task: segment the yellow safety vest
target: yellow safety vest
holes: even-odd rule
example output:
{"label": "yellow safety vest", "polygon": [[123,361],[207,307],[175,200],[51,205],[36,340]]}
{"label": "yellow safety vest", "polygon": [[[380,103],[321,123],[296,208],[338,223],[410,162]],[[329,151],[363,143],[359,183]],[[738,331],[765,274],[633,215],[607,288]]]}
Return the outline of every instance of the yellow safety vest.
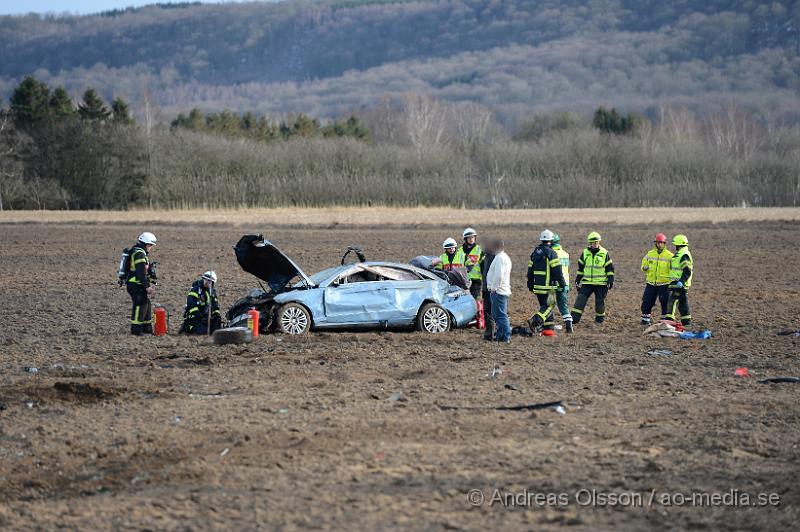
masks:
{"label": "yellow safety vest", "polygon": [[446,252],[441,254],[439,258],[441,262],[436,266],[437,269],[441,269],[447,271],[449,271],[457,267],[464,267],[465,263],[465,257],[462,249],[458,248],[455,253],[452,257],[452,260]]}
{"label": "yellow safety vest", "polygon": [[[464,262],[468,272],[468,277],[471,279],[478,280],[482,279],[479,263],[481,258],[482,250],[480,246],[476,244],[469,253],[464,255]],[[463,245],[459,250],[463,252]]]}
{"label": "yellow safety vest", "polygon": [[608,277],[604,268],[613,262],[608,257],[608,251],[601,246],[598,251],[594,254],[587,248],[584,249],[582,257],[583,270],[578,273],[583,275],[581,283],[588,285],[600,285],[605,286],[608,282]]}
{"label": "yellow safety vest", "polygon": [[[642,258],[642,271],[646,271],[646,283],[650,285],[659,286],[669,284],[670,280],[670,276],[671,260],[674,254],[665,248],[659,255],[658,249],[654,247]],[[648,269],[644,270],[647,265]]]}
{"label": "yellow safety vest", "polygon": [[680,280],[683,274],[683,268],[688,266],[691,272],[684,285],[686,289],[690,288],[693,275],[693,259],[688,247],[681,247],[673,256],[671,260],[670,282],[674,283]]}
{"label": "yellow safety vest", "polygon": [[557,254],[560,260],[562,268],[563,276],[567,286],[569,286],[569,272],[570,256],[560,245],[552,246],[552,248]]}

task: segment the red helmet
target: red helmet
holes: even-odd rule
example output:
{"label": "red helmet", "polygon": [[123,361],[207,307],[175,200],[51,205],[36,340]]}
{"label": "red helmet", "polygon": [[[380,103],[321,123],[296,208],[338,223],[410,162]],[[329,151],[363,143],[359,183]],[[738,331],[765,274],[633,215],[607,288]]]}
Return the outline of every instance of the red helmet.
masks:
{"label": "red helmet", "polygon": [[655,242],[667,243],[667,238],[665,234],[661,233],[658,233],[655,237]]}

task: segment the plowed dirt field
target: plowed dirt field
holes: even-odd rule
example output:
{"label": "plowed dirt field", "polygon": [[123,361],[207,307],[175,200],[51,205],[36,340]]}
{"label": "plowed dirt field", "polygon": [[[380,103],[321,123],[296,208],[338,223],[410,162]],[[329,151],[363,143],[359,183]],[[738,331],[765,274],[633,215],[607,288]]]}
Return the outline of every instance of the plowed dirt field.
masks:
{"label": "plowed dirt field", "polygon": [[[483,342],[479,330],[467,329],[435,336],[417,332],[322,332],[299,338],[268,334],[245,346],[214,346],[205,338],[176,336],[187,287],[205,269],[216,269],[224,309],[257,282],[237,266],[231,246],[246,232],[262,232],[309,273],[337,263],[346,245],[361,244],[369,258],[406,261],[417,254],[434,254],[446,236],[457,236],[464,227],[328,225],[245,227],[221,224],[0,223],[0,528],[11,529],[373,529],[663,529],[795,529],[800,519],[800,384],[761,384],[760,378],[800,375],[800,337],[776,335],[781,330],[800,330],[800,243],[796,221],[644,226],[622,222],[614,226],[562,225],[555,227],[575,261],[588,231],[600,230],[617,268],[617,283],[609,295],[606,324],[581,323],[573,336],[514,338],[509,346]],[[695,260],[695,280],[690,295],[695,329],[712,329],[712,340],[642,338],[638,318],[643,279],[638,266],[656,231],[688,234]],[[139,338],[128,336],[129,297],[114,280],[119,251],[145,229],[157,234],[160,283],[154,300],[171,310],[171,336]],[[514,264],[511,325],[523,325],[533,311],[534,297],[525,291],[525,268],[539,224],[489,225],[475,221],[480,237],[503,236]],[[562,400],[565,410],[506,411],[490,408]],[[737,367],[748,367],[751,377],[734,377]],[[646,354],[653,349],[671,349],[672,356]]]}

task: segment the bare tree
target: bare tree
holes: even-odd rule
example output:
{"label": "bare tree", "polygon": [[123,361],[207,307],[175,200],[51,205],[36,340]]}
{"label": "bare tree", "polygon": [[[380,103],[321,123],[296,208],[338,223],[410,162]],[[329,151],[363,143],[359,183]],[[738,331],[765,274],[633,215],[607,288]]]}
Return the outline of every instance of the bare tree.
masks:
{"label": "bare tree", "polygon": [[711,116],[708,121],[707,133],[710,143],[719,150],[730,155],[738,162],[747,162],[758,149],[763,141],[763,136],[753,117],[748,113],[738,108],[735,102],[730,102],[722,111]]}
{"label": "bare tree", "polygon": [[442,147],[445,143],[446,121],[446,108],[438,101],[428,94],[410,93],[404,97],[404,105],[406,132],[410,141],[420,160],[427,150]]}
{"label": "bare tree", "polygon": [[482,105],[469,102],[450,106],[451,121],[453,126],[453,133],[458,143],[465,152],[469,153],[476,147],[483,144],[491,144],[497,132],[491,111]]}
{"label": "bare tree", "polygon": [[686,143],[696,141],[699,135],[700,127],[692,112],[685,107],[674,108],[670,106],[662,107],[659,108],[659,132],[663,138],[676,142],[681,142]]}

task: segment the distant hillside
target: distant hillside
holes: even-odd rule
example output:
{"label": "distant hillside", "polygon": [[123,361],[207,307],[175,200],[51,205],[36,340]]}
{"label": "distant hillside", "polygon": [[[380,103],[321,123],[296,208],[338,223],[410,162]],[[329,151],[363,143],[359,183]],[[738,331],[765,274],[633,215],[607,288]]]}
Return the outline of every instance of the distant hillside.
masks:
{"label": "distant hillside", "polygon": [[507,123],[525,113],[556,109],[588,109],[602,103],[635,110],[671,101],[697,107],[717,104],[726,99],[796,120],[799,114],[796,103],[800,88],[800,3],[792,1],[709,0],[702,2],[651,0],[474,0],[395,2],[380,0],[288,0],[284,2],[215,5],[153,6],[79,17],[0,17],[0,92],[6,96],[23,75],[31,73],[50,84],[64,84],[74,96],[90,85],[109,97],[112,93],[125,95],[139,108],[146,92],[168,117],[195,106],[208,110],[227,108],[277,114],[305,112],[320,116],[334,116],[410,91],[430,93],[445,99],[477,101],[495,110]]}

